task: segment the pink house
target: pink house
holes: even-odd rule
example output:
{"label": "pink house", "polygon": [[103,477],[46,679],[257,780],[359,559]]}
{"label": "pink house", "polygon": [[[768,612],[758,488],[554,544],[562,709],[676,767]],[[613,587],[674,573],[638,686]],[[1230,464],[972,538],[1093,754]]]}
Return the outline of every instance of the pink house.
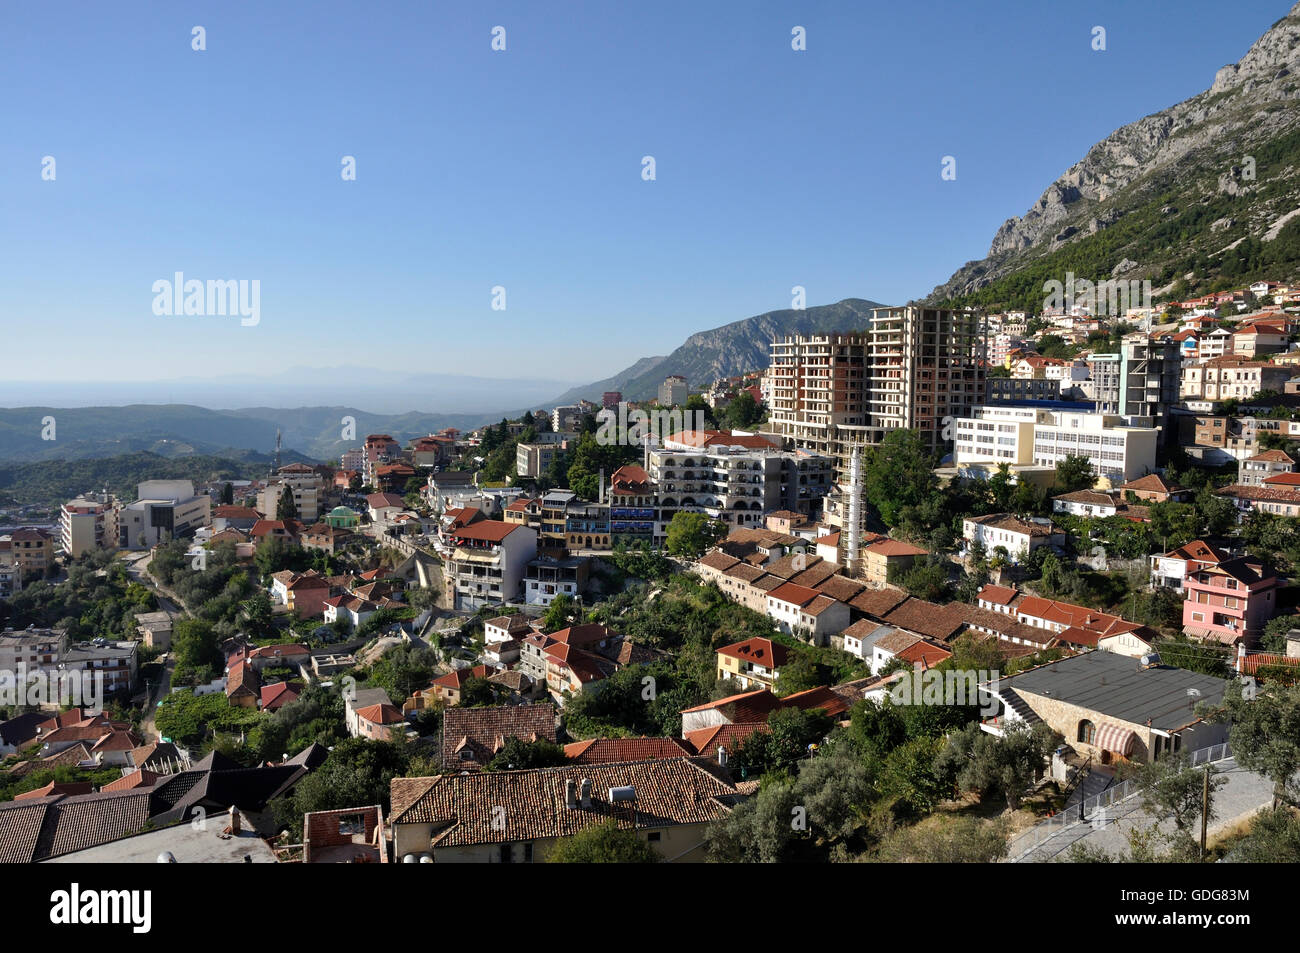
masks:
{"label": "pink house", "polygon": [[1226,644],[1254,644],[1262,634],[1265,624],[1276,615],[1277,591],[1280,580],[1258,560],[1248,555],[1226,560],[1215,565],[1201,565],[1190,572],[1184,581],[1185,597],[1183,616],[1184,631],[1188,636],[1214,640]]}

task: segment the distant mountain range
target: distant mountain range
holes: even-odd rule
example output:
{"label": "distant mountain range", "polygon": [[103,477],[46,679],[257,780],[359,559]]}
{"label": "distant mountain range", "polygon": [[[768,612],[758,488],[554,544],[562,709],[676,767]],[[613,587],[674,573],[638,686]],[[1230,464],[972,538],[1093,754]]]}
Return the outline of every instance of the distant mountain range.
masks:
{"label": "distant mountain range", "polygon": [[683,375],[692,387],[702,387],[720,378],[767,368],[772,338],[777,336],[862,330],[869,327],[872,309],[886,306],[869,300],[850,298],[828,305],[768,312],[694,334],[667,356],[643,358],[619,373],[600,381],[566,391],[545,406],[570,403],[580,399],[599,401],[605,391],[621,391],[625,400],[646,400],[654,398],[664,378],[671,375]]}
{"label": "distant mountain range", "polygon": [[[0,409],[0,463],[90,459],[145,452],[168,458],[204,455],[236,460],[273,458],[277,428],[282,432],[282,462],[323,461],[336,458],[349,448],[359,446],[368,433],[385,432],[402,441],[447,427],[477,426],[486,419],[480,414],[467,415],[410,413],[391,415],[376,414],[350,407],[255,408],[221,411],[183,404],[75,408],[31,407]],[[53,417],[53,440],[42,439],[44,419]],[[355,436],[344,440],[345,417],[355,419]]]}
{"label": "distant mountain range", "polygon": [[1044,299],[1044,281],[1066,281],[1067,271],[1087,280],[1151,280],[1154,293],[1164,288],[1176,295],[1223,288],[1261,277],[1287,281],[1300,275],[1300,28],[1299,3],[1256,42],[1239,62],[1219,69],[1210,88],[1192,98],[1116,130],[1055,181],[1023,216],[1007,220],[998,230],[984,259],[967,263],[930,295],[928,301],[1040,310]]}

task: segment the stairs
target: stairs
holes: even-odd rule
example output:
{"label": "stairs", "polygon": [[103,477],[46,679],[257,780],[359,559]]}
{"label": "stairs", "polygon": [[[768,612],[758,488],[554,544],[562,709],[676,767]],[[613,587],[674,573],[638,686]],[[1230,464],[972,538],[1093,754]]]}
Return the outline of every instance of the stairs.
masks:
{"label": "stairs", "polygon": [[998,692],[1006,708],[1014,713],[1031,728],[1037,724],[1042,723],[1042,720],[1018,694],[1012,689],[1006,689]]}

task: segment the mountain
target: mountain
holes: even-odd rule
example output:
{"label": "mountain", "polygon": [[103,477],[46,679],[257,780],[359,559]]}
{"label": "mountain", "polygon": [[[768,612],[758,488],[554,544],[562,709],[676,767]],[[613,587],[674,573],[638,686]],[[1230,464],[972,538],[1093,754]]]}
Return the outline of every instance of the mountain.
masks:
{"label": "mountain", "polygon": [[620,373],[592,384],[571,389],[547,405],[571,403],[579,399],[599,401],[604,391],[620,390],[626,400],[646,400],[654,398],[664,377],[681,374],[694,387],[704,386],[719,378],[733,376],[768,367],[771,344],[773,336],[853,331],[868,327],[872,308],[886,307],[873,301],[851,298],[832,304],[797,310],[790,309],[764,313],[691,335],[684,343],[665,357],[645,357]]}
{"label": "mountain", "polygon": [[1183,102],[1116,130],[1052,183],[1025,215],[1005,221],[994,236],[987,257],[967,263],[929,296],[928,301],[1040,310],[1046,281],[1066,281],[1066,272],[1094,281],[1115,277],[1126,281],[1150,279],[1155,290],[1170,289],[1175,295],[1225,288],[1258,278],[1285,280],[1300,273],[1300,35],[1299,2],[1252,46],[1239,62],[1219,68],[1209,89]]}
{"label": "mountain", "polygon": [[[275,449],[277,428],[282,432],[282,462],[325,460],[339,457],[344,450],[360,445],[368,433],[384,432],[402,441],[447,427],[475,426],[494,418],[483,414],[376,414],[349,407],[255,408],[216,410],[185,404],[151,404],[116,407],[25,407],[0,410],[0,463],[90,459],[143,452],[174,459],[201,454],[239,460],[270,459]],[[354,434],[344,437],[345,418],[353,418]],[[53,418],[53,432],[45,426],[46,418]]]}

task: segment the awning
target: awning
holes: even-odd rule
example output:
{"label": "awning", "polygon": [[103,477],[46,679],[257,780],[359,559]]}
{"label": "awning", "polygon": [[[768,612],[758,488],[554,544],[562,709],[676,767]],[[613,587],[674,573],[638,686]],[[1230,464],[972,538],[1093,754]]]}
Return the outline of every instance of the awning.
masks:
{"label": "awning", "polygon": [[1126,757],[1131,753],[1137,741],[1137,734],[1133,731],[1120,725],[1098,725],[1093,742],[1095,747],[1113,752]]}

